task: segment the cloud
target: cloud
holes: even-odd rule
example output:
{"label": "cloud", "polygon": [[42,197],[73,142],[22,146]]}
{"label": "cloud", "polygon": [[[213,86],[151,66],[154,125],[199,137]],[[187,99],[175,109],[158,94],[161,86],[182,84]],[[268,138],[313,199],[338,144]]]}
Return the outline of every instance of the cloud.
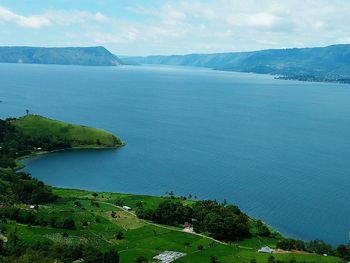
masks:
{"label": "cloud", "polygon": [[107,20],[109,19],[100,12],[93,13],[85,11],[75,10],[70,11],[62,10],[52,10],[46,11],[39,15],[25,16],[17,14],[6,8],[0,6],[0,21],[16,23],[18,26],[37,29],[54,25],[64,25],[66,26],[74,24],[82,24],[92,22],[96,22],[100,23],[109,21]]}
{"label": "cloud", "polygon": [[35,16],[23,17],[21,15],[17,22],[18,25],[25,27],[32,28],[36,28],[47,27],[51,25],[51,21],[48,19],[44,17],[39,16]]}
{"label": "cloud", "polygon": [[[347,26],[350,22],[350,2],[346,3],[342,0],[335,0],[330,3],[326,0],[313,1],[309,0],[278,1],[274,0],[201,0],[203,1],[162,1],[157,4],[144,4],[140,1],[135,5],[126,4],[125,10],[131,14],[123,18],[116,16],[102,17],[109,27],[95,26],[93,33],[80,33],[88,44],[90,36],[90,41],[106,44],[118,51],[123,50],[129,54],[160,54],[183,53],[245,51],[272,48],[278,48],[325,45],[335,43],[341,40],[345,42],[350,38],[350,30]],[[73,16],[87,21],[94,19],[92,13],[86,14],[82,13]]]}
{"label": "cloud", "polygon": [[37,15],[29,16],[24,16],[14,13],[8,9],[0,6],[0,21],[7,22],[13,22],[20,26],[30,28],[37,28],[46,27],[51,25],[51,23],[50,19],[49,19],[44,16]]}
{"label": "cloud", "polygon": [[93,5],[80,6],[81,10],[77,10],[67,5],[60,5],[59,10],[53,5],[44,6],[35,14],[25,15],[16,13],[5,7],[0,7],[0,24],[11,23],[24,28],[40,28],[51,27],[55,29],[51,32],[36,30],[35,37],[41,37],[44,44],[46,39],[50,39],[59,45],[69,44],[90,45],[98,44],[105,45],[117,53],[131,54],[158,54],[212,52],[245,51],[272,48],[279,48],[309,46],[319,46],[343,42],[348,43],[350,38],[350,15],[350,2],[343,0],[317,0],[287,0],[283,1],[273,0],[184,0],[174,1],[170,0],[160,1],[122,1],[116,6],[112,0],[103,0],[104,4],[98,5],[101,10],[95,10]]}
{"label": "cloud", "polygon": [[266,13],[259,13],[255,14],[239,14],[234,16],[228,17],[228,21],[231,25],[235,26],[239,26],[248,27],[259,29],[266,29],[264,28],[270,29],[278,25],[279,23],[280,18],[272,14]]}
{"label": "cloud", "polygon": [[94,13],[85,11],[77,10],[49,10],[44,13],[43,16],[47,18],[54,23],[54,24],[67,26],[75,24],[83,24],[91,22],[95,23],[98,22],[98,23],[103,22],[108,22],[108,18],[105,16],[100,12],[98,12]]}

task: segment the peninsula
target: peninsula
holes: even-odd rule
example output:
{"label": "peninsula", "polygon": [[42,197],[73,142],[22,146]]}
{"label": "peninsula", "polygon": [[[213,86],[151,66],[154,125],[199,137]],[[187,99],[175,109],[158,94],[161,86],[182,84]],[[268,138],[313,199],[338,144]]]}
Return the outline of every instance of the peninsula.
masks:
{"label": "peninsula", "polygon": [[39,64],[48,64],[71,65],[96,66],[116,66],[124,63],[116,56],[103,47],[59,47],[55,48],[51,47],[24,47],[0,47],[0,63]]}

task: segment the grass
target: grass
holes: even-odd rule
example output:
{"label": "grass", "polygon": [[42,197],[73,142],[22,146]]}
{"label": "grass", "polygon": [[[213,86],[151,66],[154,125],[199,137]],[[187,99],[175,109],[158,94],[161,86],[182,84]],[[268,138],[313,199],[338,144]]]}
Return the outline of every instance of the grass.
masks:
{"label": "grass", "polygon": [[75,125],[47,118],[37,115],[27,115],[14,121],[14,123],[25,135],[35,139],[50,138],[56,138],[60,140],[65,140],[70,142],[73,148],[90,148],[113,147],[124,145],[121,140],[113,134],[103,130],[80,125]]}
{"label": "grass", "polygon": [[[150,260],[156,255],[166,250],[172,250],[186,253],[186,256],[175,261],[197,263],[210,262],[210,256],[216,256],[220,262],[248,262],[254,258],[259,262],[266,262],[269,255],[257,253],[257,249],[266,245],[275,247],[277,239],[273,238],[263,238],[256,236],[242,241],[225,244],[214,242],[208,238],[183,232],[178,228],[157,225],[138,218],[131,213],[123,210],[115,205],[115,201],[123,200],[124,204],[134,209],[137,202],[142,202],[145,207],[152,208],[170,197],[162,197],[100,192],[95,198],[92,192],[83,190],[66,189],[54,188],[54,192],[61,197],[58,202],[42,206],[37,210],[38,215],[47,216],[54,214],[58,216],[74,218],[77,226],[75,230],[58,229],[45,226],[27,226],[10,221],[6,222],[8,230],[16,228],[21,242],[26,243],[31,243],[35,241],[47,241],[72,244],[81,243],[89,243],[103,250],[107,246],[114,246],[119,252],[122,263],[135,262],[135,257],[144,256]],[[343,262],[337,257],[326,257],[312,254],[290,253],[283,254],[273,254],[274,258],[288,262],[292,259],[305,262]],[[115,235],[119,230],[125,234],[123,240],[116,240]],[[76,201],[81,202],[81,207],[75,207]],[[82,226],[83,221],[89,222],[88,226]],[[112,210],[116,216],[112,217]],[[203,250],[198,249],[201,244]],[[29,209],[23,205],[22,208]]]}

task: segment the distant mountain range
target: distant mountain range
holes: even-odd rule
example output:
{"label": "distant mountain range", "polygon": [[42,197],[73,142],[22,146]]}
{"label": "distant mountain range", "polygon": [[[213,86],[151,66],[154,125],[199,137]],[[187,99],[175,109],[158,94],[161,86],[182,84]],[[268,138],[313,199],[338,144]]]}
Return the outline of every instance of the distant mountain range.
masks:
{"label": "distant mountain range", "polygon": [[195,66],[211,68],[217,70],[260,73],[276,75],[277,78],[288,79],[295,79],[307,81],[322,81],[350,83],[350,45],[334,45],[325,47],[282,49],[275,49],[247,52],[239,52],[208,54],[173,55],[167,56],[125,57],[121,59],[103,47],[71,47],[53,48],[31,47],[0,47],[0,63],[20,63],[43,64],[78,65],[95,66],[114,66],[124,64],[152,64],[175,65]]}
{"label": "distant mountain range", "polygon": [[122,60],[129,64],[155,64],[176,65],[197,66],[210,68],[218,70],[260,73],[277,75],[277,78],[290,79],[294,79],[310,81],[325,81],[350,83],[350,45],[331,45],[333,46],[310,48],[276,49],[265,50],[250,52],[236,52],[228,53],[206,54],[173,55],[169,56],[126,57]]}
{"label": "distant mountain range", "polygon": [[19,63],[42,64],[50,64],[73,65],[100,66],[114,66],[122,64],[124,63],[116,56],[103,47],[73,47],[53,48],[31,47],[0,47],[0,63]]}

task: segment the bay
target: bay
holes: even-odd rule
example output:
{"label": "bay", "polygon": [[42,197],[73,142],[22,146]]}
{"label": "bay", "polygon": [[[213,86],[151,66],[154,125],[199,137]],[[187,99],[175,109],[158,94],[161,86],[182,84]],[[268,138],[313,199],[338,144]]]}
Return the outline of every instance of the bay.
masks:
{"label": "bay", "polygon": [[101,128],[113,132],[128,143],[125,147],[115,150],[92,150],[59,152],[26,161],[26,171],[47,183],[55,186],[93,190],[162,195],[167,191],[173,191],[178,195],[192,194],[200,198],[225,199],[236,204],[250,215],[260,218],[285,235],[306,240],[319,238],[334,244],[347,242],[350,223],[349,189],[350,185],[350,85],[276,80],[272,76],[215,71],[197,68],[156,66],[92,67],[0,64],[0,118],[23,116],[27,108],[32,113],[69,122]]}

